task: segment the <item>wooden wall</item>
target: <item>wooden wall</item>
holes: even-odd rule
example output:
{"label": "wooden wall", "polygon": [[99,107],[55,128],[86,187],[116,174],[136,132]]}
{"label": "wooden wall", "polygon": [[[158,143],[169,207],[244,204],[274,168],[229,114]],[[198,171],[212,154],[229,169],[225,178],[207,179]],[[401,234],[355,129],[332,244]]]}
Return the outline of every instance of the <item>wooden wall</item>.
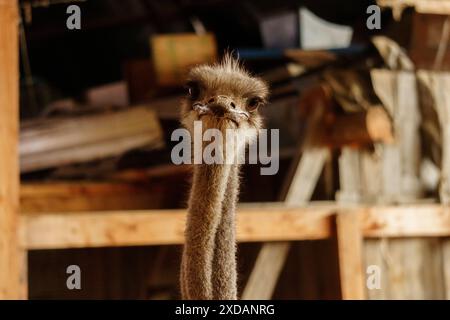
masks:
{"label": "wooden wall", "polygon": [[417,238],[405,239],[387,238],[385,239],[374,239],[366,240],[365,261],[366,267],[372,265],[379,266],[381,273],[381,289],[367,289],[367,295],[369,299],[450,299],[450,279],[449,240],[442,238]]}

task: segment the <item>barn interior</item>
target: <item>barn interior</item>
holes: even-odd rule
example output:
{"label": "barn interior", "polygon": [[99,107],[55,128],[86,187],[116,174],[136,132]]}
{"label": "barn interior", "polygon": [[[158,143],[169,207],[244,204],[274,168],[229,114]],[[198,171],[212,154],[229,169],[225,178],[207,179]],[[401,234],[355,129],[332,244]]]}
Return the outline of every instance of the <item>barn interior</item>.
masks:
{"label": "barn interior", "polygon": [[[260,173],[273,163],[242,164],[237,223],[238,296],[242,299],[374,299],[450,299],[450,49],[450,1],[402,0],[284,0],[280,1],[232,0],[0,0],[0,299],[180,299],[179,276],[188,198],[193,165],[173,162],[174,130],[180,127],[180,102],[186,94],[185,79],[189,69],[199,64],[217,62],[227,52],[239,59],[244,67],[270,85],[270,98],[262,110],[265,127],[278,135],[269,148],[277,169],[269,175]],[[71,285],[73,269],[81,272],[81,281]]]}

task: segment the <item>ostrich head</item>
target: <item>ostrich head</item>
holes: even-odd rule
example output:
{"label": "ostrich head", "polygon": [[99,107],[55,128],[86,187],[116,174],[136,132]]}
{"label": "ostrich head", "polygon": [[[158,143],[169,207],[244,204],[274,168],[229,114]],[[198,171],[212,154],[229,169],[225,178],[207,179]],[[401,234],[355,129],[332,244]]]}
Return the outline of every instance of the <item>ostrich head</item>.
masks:
{"label": "ostrich head", "polygon": [[265,104],[268,93],[268,87],[263,81],[250,75],[230,54],[226,54],[221,63],[210,65],[203,65],[195,67],[189,73],[187,84],[188,93],[182,104],[182,110],[181,121],[186,128],[192,131],[194,121],[201,120],[204,129],[214,128],[223,131],[227,129],[234,129],[238,135],[247,135],[251,140],[262,126],[262,119],[258,109]]}

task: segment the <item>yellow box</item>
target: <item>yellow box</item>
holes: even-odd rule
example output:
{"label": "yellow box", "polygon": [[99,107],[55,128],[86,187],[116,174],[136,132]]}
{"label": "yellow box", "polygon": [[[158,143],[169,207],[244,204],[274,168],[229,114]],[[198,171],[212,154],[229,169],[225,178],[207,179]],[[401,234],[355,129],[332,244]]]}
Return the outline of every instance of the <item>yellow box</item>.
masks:
{"label": "yellow box", "polygon": [[203,35],[199,35],[192,33],[185,33],[181,34],[172,34],[156,35],[151,38],[151,45],[152,55],[157,84],[163,86],[173,86],[183,84],[188,70],[195,65],[214,62],[217,58],[217,45],[214,35],[210,33]]}

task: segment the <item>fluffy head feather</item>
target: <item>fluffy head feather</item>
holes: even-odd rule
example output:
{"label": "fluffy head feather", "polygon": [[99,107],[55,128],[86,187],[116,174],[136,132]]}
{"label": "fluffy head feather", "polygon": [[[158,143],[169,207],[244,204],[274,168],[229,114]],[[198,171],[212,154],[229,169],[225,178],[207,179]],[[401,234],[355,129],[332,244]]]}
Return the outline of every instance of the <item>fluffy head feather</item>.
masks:
{"label": "fluffy head feather", "polygon": [[[237,129],[238,134],[246,134],[247,129],[260,129],[262,125],[262,120],[257,108],[265,104],[268,94],[268,87],[261,79],[251,76],[249,72],[243,68],[239,61],[231,56],[231,54],[226,54],[221,62],[211,65],[202,65],[195,67],[190,71],[188,76],[187,85],[189,92],[188,96],[183,100],[181,120],[184,126],[191,130],[194,121],[202,120],[204,129],[213,128],[222,129]],[[219,114],[212,112],[213,106],[219,104],[224,104],[230,105],[234,106]]]}

